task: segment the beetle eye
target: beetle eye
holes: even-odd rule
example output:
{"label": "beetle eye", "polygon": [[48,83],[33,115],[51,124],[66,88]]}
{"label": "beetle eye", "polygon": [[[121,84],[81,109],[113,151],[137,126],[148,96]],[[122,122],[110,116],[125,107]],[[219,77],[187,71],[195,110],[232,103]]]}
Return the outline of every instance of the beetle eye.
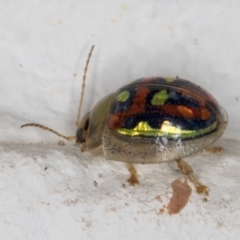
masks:
{"label": "beetle eye", "polygon": [[84,136],[84,130],[81,128],[77,130],[77,135],[76,133],[77,141],[77,142],[82,143],[84,143],[86,140]]}
{"label": "beetle eye", "polygon": [[81,127],[78,129],[76,134],[77,140],[76,142],[81,143],[85,143],[86,141],[87,134],[89,126],[89,117],[84,120],[83,121]]}
{"label": "beetle eye", "polygon": [[84,128],[83,128],[86,132],[88,130],[89,124],[89,117],[85,122]]}

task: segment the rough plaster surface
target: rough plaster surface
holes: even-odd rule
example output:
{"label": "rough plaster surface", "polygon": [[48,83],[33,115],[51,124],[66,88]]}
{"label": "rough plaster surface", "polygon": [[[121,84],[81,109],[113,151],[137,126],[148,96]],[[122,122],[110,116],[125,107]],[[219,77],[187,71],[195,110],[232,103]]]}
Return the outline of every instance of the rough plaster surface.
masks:
{"label": "rough plaster surface", "polygon": [[[0,6],[0,56],[1,60],[0,73],[0,214],[0,239],[133,239],[238,239],[240,232],[239,182],[240,178],[240,148],[239,125],[240,109],[239,105],[240,93],[240,51],[239,47],[240,29],[238,29],[240,1],[124,1],[28,1],[1,1]],[[216,144],[223,147],[224,151],[219,154],[201,152],[186,159],[194,169],[198,179],[209,187],[211,193],[207,197],[197,194],[191,182],[187,181],[192,190],[188,203],[178,214],[169,214],[167,207],[173,195],[172,182],[183,177],[174,164],[146,165],[137,166],[140,183],[137,187],[130,187],[127,182],[129,175],[125,164],[106,160],[99,149],[88,153],[81,153],[78,146],[67,142],[65,146],[58,146],[59,138],[49,133],[30,128],[20,129],[20,125],[29,122],[41,123],[53,128],[66,135],[73,135],[81,86],[82,75],[88,52],[93,43],[96,47],[92,57],[88,75],[83,112],[88,111],[100,98],[132,80],[145,76],[179,76],[193,81],[210,91],[226,109],[229,115],[229,125],[224,135]]]}

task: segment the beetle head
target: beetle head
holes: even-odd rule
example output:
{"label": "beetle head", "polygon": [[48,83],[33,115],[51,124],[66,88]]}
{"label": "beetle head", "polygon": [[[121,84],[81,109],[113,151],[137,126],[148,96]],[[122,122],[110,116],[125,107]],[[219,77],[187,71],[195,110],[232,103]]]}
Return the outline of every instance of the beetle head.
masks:
{"label": "beetle head", "polygon": [[83,145],[82,150],[83,152],[86,147],[86,141],[88,133],[89,125],[89,120],[90,122],[89,116],[90,118],[90,112],[88,112],[81,120],[79,124],[78,128],[76,132],[76,142],[81,144]]}

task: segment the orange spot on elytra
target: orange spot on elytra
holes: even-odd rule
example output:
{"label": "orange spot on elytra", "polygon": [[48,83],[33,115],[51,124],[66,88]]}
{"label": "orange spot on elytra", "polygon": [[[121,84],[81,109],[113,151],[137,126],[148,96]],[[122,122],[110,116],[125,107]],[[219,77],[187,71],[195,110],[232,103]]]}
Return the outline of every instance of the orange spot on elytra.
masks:
{"label": "orange spot on elytra", "polygon": [[181,105],[178,106],[174,105],[164,105],[159,108],[164,114],[169,114],[173,116],[182,117],[184,117],[190,119],[198,119],[207,120],[211,115],[211,114],[208,109],[204,108],[197,109],[195,108],[191,108]]}
{"label": "orange spot on elytra", "polygon": [[208,109],[205,108],[201,110],[201,116],[203,120],[204,120],[208,119],[211,115],[211,114]]}
{"label": "orange spot on elytra", "polygon": [[121,127],[121,125],[122,121],[121,116],[120,116],[117,114],[113,115],[115,114],[111,114],[109,118],[109,122],[108,123],[110,128],[113,129],[117,129]]}
{"label": "orange spot on elytra", "polygon": [[193,117],[193,113],[192,109],[189,108],[184,106],[178,106],[177,108],[179,112],[180,112],[182,116],[188,118],[192,118]]}

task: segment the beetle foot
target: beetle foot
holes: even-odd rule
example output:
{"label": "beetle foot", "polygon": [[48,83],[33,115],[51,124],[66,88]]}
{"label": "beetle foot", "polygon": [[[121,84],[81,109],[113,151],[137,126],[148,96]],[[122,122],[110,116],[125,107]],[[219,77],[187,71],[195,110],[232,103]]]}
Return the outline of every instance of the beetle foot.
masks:
{"label": "beetle foot", "polygon": [[197,181],[194,175],[194,172],[191,166],[184,161],[185,160],[180,159],[176,161],[178,166],[178,167],[183,174],[187,175],[194,184],[197,191],[197,193],[205,193],[203,194],[207,195],[209,194],[208,189],[208,187],[204,185]]}
{"label": "beetle foot", "polygon": [[189,176],[190,179],[194,184],[197,191],[197,193],[202,194],[200,193],[205,193],[203,194],[207,195],[209,194],[208,189],[208,187],[202,184],[196,180],[194,175],[192,172]]}
{"label": "beetle foot", "polygon": [[130,173],[131,174],[129,179],[126,181],[128,181],[130,186],[135,186],[135,184],[139,184],[139,182],[137,176],[137,171],[133,165],[134,164],[127,163],[127,166]]}
{"label": "beetle foot", "polygon": [[83,143],[81,148],[81,152],[84,152],[86,149],[86,145],[87,144]]}

